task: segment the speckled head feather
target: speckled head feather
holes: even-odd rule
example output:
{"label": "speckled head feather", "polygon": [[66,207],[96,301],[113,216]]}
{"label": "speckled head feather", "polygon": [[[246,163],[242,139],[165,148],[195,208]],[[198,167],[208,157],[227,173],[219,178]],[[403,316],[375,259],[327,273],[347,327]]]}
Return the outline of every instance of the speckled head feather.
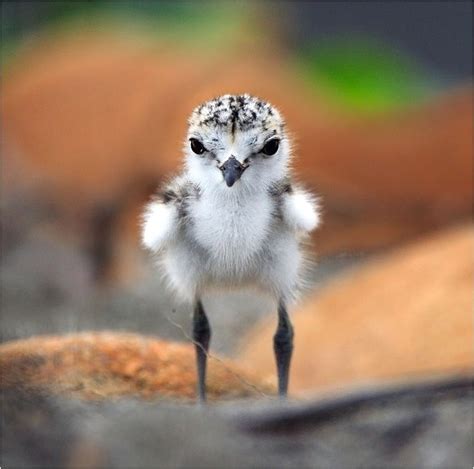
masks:
{"label": "speckled head feather", "polygon": [[[185,164],[187,176],[193,183],[205,187],[214,187],[218,190],[225,189],[228,182],[234,189],[231,193],[227,191],[224,196],[237,196],[241,192],[262,190],[287,175],[291,152],[291,145],[282,115],[273,105],[249,94],[237,95],[226,94],[206,102],[194,109],[190,117],[187,138],[184,143]],[[234,184],[237,179],[224,173],[226,167],[239,168],[238,183]]]}
{"label": "speckled head feather", "polygon": [[248,94],[240,95],[233,95],[227,94],[204,103],[197,107],[193,112],[189,120],[190,128],[215,127],[225,127],[233,132],[236,130],[245,131],[251,128],[260,128],[263,132],[273,128],[282,130],[284,126],[284,120],[276,108],[269,103]]}

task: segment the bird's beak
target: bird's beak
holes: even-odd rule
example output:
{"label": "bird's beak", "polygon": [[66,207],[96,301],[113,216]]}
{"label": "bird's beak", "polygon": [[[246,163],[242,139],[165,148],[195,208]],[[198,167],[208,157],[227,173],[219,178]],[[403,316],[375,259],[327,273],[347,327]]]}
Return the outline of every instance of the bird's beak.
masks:
{"label": "bird's beak", "polygon": [[223,174],[224,179],[228,187],[231,187],[241,176],[244,171],[248,166],[242,164],[233,156],[232,156],[228,159],[219,167]]}

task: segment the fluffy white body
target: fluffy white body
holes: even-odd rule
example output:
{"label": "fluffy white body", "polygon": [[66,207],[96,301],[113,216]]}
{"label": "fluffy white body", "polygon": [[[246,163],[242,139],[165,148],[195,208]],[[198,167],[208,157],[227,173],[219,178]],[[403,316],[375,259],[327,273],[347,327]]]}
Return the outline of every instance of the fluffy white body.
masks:
{"label": "fluffy white body", "polygon": [[[308,193],[292,185],[289,175],[290,146],[282,118],[275,108],[250,96],[234,97],[227,95],[207,103],[194,111],[191,117],[188,138],[194,145],[185,145],[185,165],[182,173],[165,188],[163,195],[150,203],[145,211],[142,235],[143,244],[156,254],[163,272],[172,288],[182,300],[194,301],[204,293],[215,288],[256,287],[285,302],[293,298],[301,283],[304,263],[302,251],[302,242],[307,233],[319,225],[319,213],[315,199]],[[235,162],[241,172],[239,178],[229,186],[223,166],[228,161]],[[195,153],[196,148],[203,153]]]}

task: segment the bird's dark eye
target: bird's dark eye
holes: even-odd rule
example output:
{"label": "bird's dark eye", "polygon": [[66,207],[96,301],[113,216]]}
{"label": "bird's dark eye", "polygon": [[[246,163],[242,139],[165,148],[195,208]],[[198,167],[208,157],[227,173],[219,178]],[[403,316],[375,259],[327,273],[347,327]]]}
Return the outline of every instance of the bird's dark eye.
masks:
{"label": "bird's dark eye", "polygon": [[206,149],[200,141],[194,138],[191,138],[190,140],[190,144],[191,148],[194,153],[199,155],[203,154],[206,150]]}
{"label": "bird's dark eye", "polygon": [[270,156],[275,154],[279,148],[280,140],[276,138],[270,140],[266,143],[261,151],[264,154]]}

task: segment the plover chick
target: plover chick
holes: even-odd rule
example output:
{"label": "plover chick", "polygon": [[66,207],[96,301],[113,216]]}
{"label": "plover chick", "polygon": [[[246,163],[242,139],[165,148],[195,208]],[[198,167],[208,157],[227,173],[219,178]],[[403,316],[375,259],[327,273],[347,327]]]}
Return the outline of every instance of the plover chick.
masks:
{"label": "plover chick", "polygon": [[274,298],[278,313],[278,323],[274,339],[279,395],[286,397],[290,364],[293,347],[293,330],[287,310],[288,303],[293,300],[301,284],[303,265],[302,243],[306,234],[319,225],[319,213],[315,198],[292,183],[290,167],[291,147],[284,121],[279,111],[270,104],[255,97],[246,95],[224,95],[200,105],[191,114],[184,150],[184,169],[147,205],[143,219],[142,240],[144,245],[156,255],[158,263],[170,286],[180,298],[193,303],[193,336],[196,346],[199,397],[203,402],[206,397],[205,383],[207,355],[211,334],[209,322],[201,300],[202,295],[210,290],[252,286],[268,293]]}

